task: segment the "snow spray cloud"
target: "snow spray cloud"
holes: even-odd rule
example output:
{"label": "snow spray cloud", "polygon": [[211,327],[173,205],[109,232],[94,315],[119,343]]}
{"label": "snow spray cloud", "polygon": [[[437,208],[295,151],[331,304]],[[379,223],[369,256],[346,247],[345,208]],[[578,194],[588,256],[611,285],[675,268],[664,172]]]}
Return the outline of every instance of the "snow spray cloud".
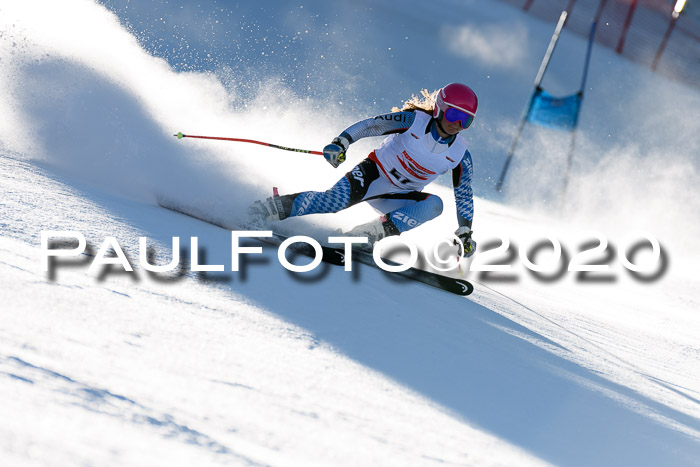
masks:
{"label": "snow spray cloud", "polygon": [[697,188],[700,184],[700,173],[697,162],[683,152],[665,151],[658,148],[644,149],[632,143],[624,147],[601,148],[581,138],[577,155],[596,153],[598,160],[580,160],[574,164],[568,186],[564,192],[562,177],[564,168],[561,160],[566,157],[551,140],[539,141],[540,152],[529,167],[521,168],[518,177],[512,177],[509,195],[515,204],[530,210],[534,215],[550,218],[553,222],[566,223],[572,228],[596,229],[610,236],[618,236],[634,231],[650,232],[667,246],[675,258],[700,255],[697,239],[700,235],[700,200]]}
{"label": "snow spray cloud", "polygon": [[507,180],[507,199],[514,204],[531,209],[544,216],[580,227],[600,229],[612,237],[623,231],[644,230],[651,232],[669,247],[675,257],[698,256],[700,251],[696,238],[700,235],[700,199],[697,195],[700,184],[700,134],[697,123],[700,119],[700,92],[695,88],[672,82],[638,65],[614,58],[612,52],[602,48],[595,48],[589,81],[581,112],[569,185],[563,198],[563,179],[571,134],[528,125]]}
{"label": "snow spray cloud", "polygon": [[102,7],[88,0],[72,0],[60,3],[48,1],[14,2],[3,7],[2,28],[9,33],[2,36],[4,88],[16,116],[0,129],[3,141],[12,149],[32,160],[43,162],[61,173],[112,192],[142,200],[152,197],[152,191],[161,187],[203,184],[204,180],[221,180],[221,171],[208,168],[206,162],[215,156],[205,151],[195,152],[178,146],[169,137],[172,118],[183,123],[206,121],[227,116],[227,94],[216,80],[209,76],[172,73],[165,62],[146,54],[131,35],[122,28],[115,17]]}
{"label": "snow spray cloud", "polygon": [[[0,89],[7,103],[0,111],[0,138],[5,149],[47,166],[58,173],[105,191],[148,203],[161,196],[185,200],[222,215],[241,214],[252,200],[267,195],[272,182],[293,174],[296,180],[323,180],[328,183],[338,177],[322,160],[315,165],[309,162],[309,155],[277,154],[273,150],[215,142],[177,141],[172,135],[178,131],[268,140],[274,130],[274,142],[288,146],[321,147],[326,139],[318,135],[334,133],[327,125],[330,118],[317,110],[313,102],[296,97],[272,78],[258,86],[257,94],[248,96],[242,109],[234,106],[240,102],[237,86],[227,86],[213,73],[174,72],[166,61],[148,54],[111,12],[90,0],[70,0],[63,2],[37,0],[30,2],[11,2],[3,7],[0,23]],[[317,118],[313,125],[307,124],[310,113]]]}
{"label": "snow spray cloud", "polygon": [[505,28],[501,25],[496,26],[488,25],[482,28],[465,25],[456,26],[444,26],[441,31],[444,41],[455,55],[478,61],[487,67],[497,69],[516,69],[521,67],[527,54],[526,46],[528,41],[526,28],[518,23],[512,23],[509,28]]}

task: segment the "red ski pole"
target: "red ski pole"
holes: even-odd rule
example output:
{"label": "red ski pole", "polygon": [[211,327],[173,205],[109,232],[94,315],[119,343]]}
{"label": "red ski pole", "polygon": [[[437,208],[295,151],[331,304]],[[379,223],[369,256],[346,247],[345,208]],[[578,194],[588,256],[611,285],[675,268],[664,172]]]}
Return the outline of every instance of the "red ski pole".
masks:
{"label": "red ski pole", "polygon": [[253,143],[273,148],[290,151],[304,153],[319,155],[323,155],[323,153],[319,151],[313,151],[309,150],[292,148],[286,147],[264,142],[246,139],[222,137],[200,136],[190,135],[186,135],[181,132],[174,135],[179,139],[186,138],[192,138],[213,140],[217,140],[237,142]]}

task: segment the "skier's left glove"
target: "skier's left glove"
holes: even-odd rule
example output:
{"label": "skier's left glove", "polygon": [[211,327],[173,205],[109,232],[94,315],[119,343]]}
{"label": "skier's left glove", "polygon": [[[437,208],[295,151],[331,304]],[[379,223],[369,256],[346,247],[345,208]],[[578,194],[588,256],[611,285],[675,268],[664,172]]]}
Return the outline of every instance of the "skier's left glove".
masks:
{"label": "skier's left glove", "polygon": [[461,243],[455,242],[459,248],[459,256],[469,257],[473,255],[476,249],[476,243],[471,237],[473,232],[470,227],[466,226],[461,226],[455,231],[455,235],[460,239]]}
{"label": "skier's left glove", "polygon": [[346,152],[350,143],[348,139],[342,136],[340,136],[333,139],[333,141],[323,149],[323,154],[325,158],[332,166],[337,168],[340,164],[344,162],[346,157]]}

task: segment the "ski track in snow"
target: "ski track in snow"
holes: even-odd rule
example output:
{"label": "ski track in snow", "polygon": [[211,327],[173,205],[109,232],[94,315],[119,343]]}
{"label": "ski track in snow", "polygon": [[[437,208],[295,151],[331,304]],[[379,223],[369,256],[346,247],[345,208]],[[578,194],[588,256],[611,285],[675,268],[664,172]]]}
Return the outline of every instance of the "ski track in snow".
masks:
{"label": "ski track in snow", "polygon": [[[254,399],[252,413],[271,403],[266,419],[285,424],[305,426],[334,413],[335,422],[316,435],[334,447],[342,435],[400,466],[420,454],[392,444],[407,436],[425,436],[425,429],[407,434],[418,407],[427,412],[423,421],[436,438],[420,444],[421,456],[434,449],[432,457],[457,464],[525,463],[535,460],[505,441],[558,464],[574,452],[581,463],[660,462],[674,455],[669,446],[681,446],[679,461],[691,463],[699,438],[697,376],[691,370],[698,344],[648,332],[643,334],[587,316],[592,296],[585,308],[551,297],[517,296],[519,291],[543,286],[509,287],[479,284],[470,301],[424,287],[387,281],[379,271],[361,269],[359,280],[345,284],[348,290],[329,290],[326,284],[348,280],[341,268],[327,270],[323,279],[304,283],[274,265],[269,247],[261,269],[251,266],[244,280],[227,273],[221,281],[202,281],[191,273],[170,283],[151,282],[137,270],[138,280],[116,273],[95,281],[86,271],[87,263],[57,268],[53,282],[40,269],[36,234],[67,212],[81,213],[73,224],[96,247],[103,237],[114,232],[130,258],[137,258],[139,235],[155,240],[160,262],[168,260],[168,236],[198,234],[216,264],[228,232],[153,206],[88,192],[28,163],[3,156],[4,204],[4,217],[14,225],[21,216],[23,229],[5,233],[2,249],[2,274],[7,290],[0,372],[13,389],[24,389],[15,410],[29,410],[28,401],[41,400],[50,420],[72,407],[91,425],[107,431],[145,433],[169,446],[182,443],[185,451],[205,452],[212,464],[225,459],[244,464],[277,462],[264,447],[280,451],[285,459],[300,460],[315,448],[290,448],[276,429],[259,427],[266,436],[244,434],[254,414],[233,414]],[[345,384],[363,390],[354,395],[326,373],[330,364],[314,362],[320,349],[346,381],[345,367],[361,364],[381,388],[408,401],[392,402],[385,416],[365,406],[371,389],[357,382]],[[255,347],[266,353],[275,335],[302,347],[278,362],[268,361],[229,345],[251,326],[264,328]],[[212,344],[207,322],[232,320],[225,328],[235,327],[235,316],[242,314],[252,322],[230,335],[217,335],[218,346]],[[172,359],[208,359],[222,352],[230,358],[207,365],[192,363],[165,375],[151,372]],[[123,444],[102,446],[115,457],[98,458],[133,462],[124,445],[139,452],[137,442],[123,438]],[[348,398],[350,413],[363,407],[361,421],[338,418],[334,401]],[[481,454],[484,445],[497,445],[503,457],[471,458],[471,448],[456,448],[466,441]],[[135,376],[116,369],[145,356],[146,360]],[[189,393],[162,397],[148,385],[171,391],[180,384]],[[9,456],[33,458],[21,443],[9,446]],[[285,366],[320,365],[304,378]],[[92,356],[77,367],[67,362],[89,349]],[[393,307],[396,295],[414,303],[411,309]],[[290,393],[278,387],[281,378],[296,382]],[[122,338],[98,329],[117,324]],[[155,344],[140,344],[154,333],[163,333]],[[270,296],[270,288],[287,291],[284,297]],[[52,451],[52,444],[40,435],[37,442]],[[634,449],[640,437],[656,440]],[[215,407],[196,400],[206,393]],[[34,192],[32,210],[23,195]],[[220,412],[225,396],[232,412]],[[686,358],[664,363],[680,351]],[[114,362],[118,367],[104,368],[101,359]],[[353,435],[343,434],[346,423],[353,427]],[[589,445],[608,447],[592,454]],[[269,366],[264,376],[256,373],[260,366]],[[236,427],[222,432],[220,422]],[[67,449],[65,457],[83,455]],[[13,434],[24,432],[13,424]],[[569,416],[558,420],[563,409]],[[295,289],[306,290],[300,298]]]}
{"label": "ski track in snow", "polygon": [[[503,463],[514,457],[527,464],[535,460],[524,452],[448,414],[446,410],[413,391],[351,361],[330,343],[292,323],[261,302],[269,295],[270,279],[265,271],[251,272],[245,283],[201,281],[190,276],[168,283],[116,274],[97,280],[86,273],[86,262],[58,267],[53,281],[40,268],[36,236],[27,232],[55,227],[46,220],[63,218],[63,212],[81,212],[72,227],[83,231],[91,244],[114,232],[133,259],[139,234],[163,241],[162,232],[180,229],[184,219],[160,208],[98,195],[91,199],[84,191],[47,176],[45,170],[24,162],[2,157],[3,190],[5,219],[14,222],[21,216],[23,231],[6,232],[0,247],[0,274],[4,282],[0,374],[4,396],[13,401],[3,426],[4,456],[13,463],[79,462],[188,465],[195,463],[231,463],[250,465],[363,462],[379,456],[386,465],[402,465],[424,457],[426,463],[470,464]],[[201,237],[223,237],[224,231],[193,220],[189,229]],[[55,423],[68,423],[62,431],[78,438],[63,446]],[[32,209],[26,209],[26,199],[12,194],[34,192]],[[290,293],[300,284],[279,271]],[[161,233],[133,228],[145,219]],[[317,285],[320,300],[329,300],[322,284]],[[421,445],[411,447],[407,440],[423,438]],[[37,422],[21,416],[32,413]],[[99,442],[86,445],[97,434]],[[486,457],[491,450],[502,454]]]}

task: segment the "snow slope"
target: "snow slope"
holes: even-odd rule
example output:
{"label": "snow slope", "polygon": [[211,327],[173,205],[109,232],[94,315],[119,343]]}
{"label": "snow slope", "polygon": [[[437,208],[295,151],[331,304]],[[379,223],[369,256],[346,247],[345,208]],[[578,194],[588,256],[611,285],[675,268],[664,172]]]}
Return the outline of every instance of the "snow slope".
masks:
{"label": "snow slope", "polygon": [[[697,265],[698,203],[698,92],[662,79],[603,50],[595,49],[583,111],[575,171],[565,211],[557,210],[561,160],[554,135],[529,129],[503,196],[492,189],[552,27],[502,5],[447,1],[435,2],[447,15],[421,3],[308,2],[292,8],[279,1],[262,6],[227,3],[105,2],[119,17],[98,3],[82,0],[60,2],[11,0],[0,5],[0,88],[5,104],[0,111],[0,304],[0,393],[3,398],[0,459],[4,465],[88,464],[163,465],[221,464],[304,465],[540,465],[697,465],[700,458],[700,328]],[[476,233],[481,248],[502,236],[523,247],[551,234],[572,254],[589,238],[583,230],[599,230],[617,247],[626,235],[644,229],[659,239],[669,263],[658,280],[639,281],[613,260],[610,281],[582,281],[570,272],[551,282],[535,278],[515,259],[510,282],[469,273],[477,291],[468,300],[413,283],[399,282],[372,268],[360,267],[352,274],[329,266],[301,275],[283,270],[270,246],[238,272],[150,275],[138,266],[140,236],[147,237],[160,264],[170,261],[173,235],[182,238],[182,257],[188,258],[196,235],[206,264],[230,265],[231,232],[158,208],[156,199],[163,196],[192,204],[219,218],[233,218],[274,184],[284,192],[325,188],[343,173],[312,157],[246,145],[175,140],[174,132],[244,137],[316,150],[355,119],[385,111],[422,87],[434,88],[458,78],[472,83],[482,99],[478,121],[466,133],[475,159]],[[135,266],[135,273],[87,271],[92,256],[43,272],[39,247],[41,230],[78,230],[86,236],[93,256],[105,238],[115,236]],[[566,93],[577,85],[584,43],[565,32],[544,86]],[[339,215],[289,220],[279,228],[320,235],[337,226],[348,227],[373,215],[359,206]],[[431,186],[445,201],[445,214],[405,237],[422,244],[454,229],[454,208],[447,186]],[[377,140],[353,145],[350,163],[359,161]]]}

